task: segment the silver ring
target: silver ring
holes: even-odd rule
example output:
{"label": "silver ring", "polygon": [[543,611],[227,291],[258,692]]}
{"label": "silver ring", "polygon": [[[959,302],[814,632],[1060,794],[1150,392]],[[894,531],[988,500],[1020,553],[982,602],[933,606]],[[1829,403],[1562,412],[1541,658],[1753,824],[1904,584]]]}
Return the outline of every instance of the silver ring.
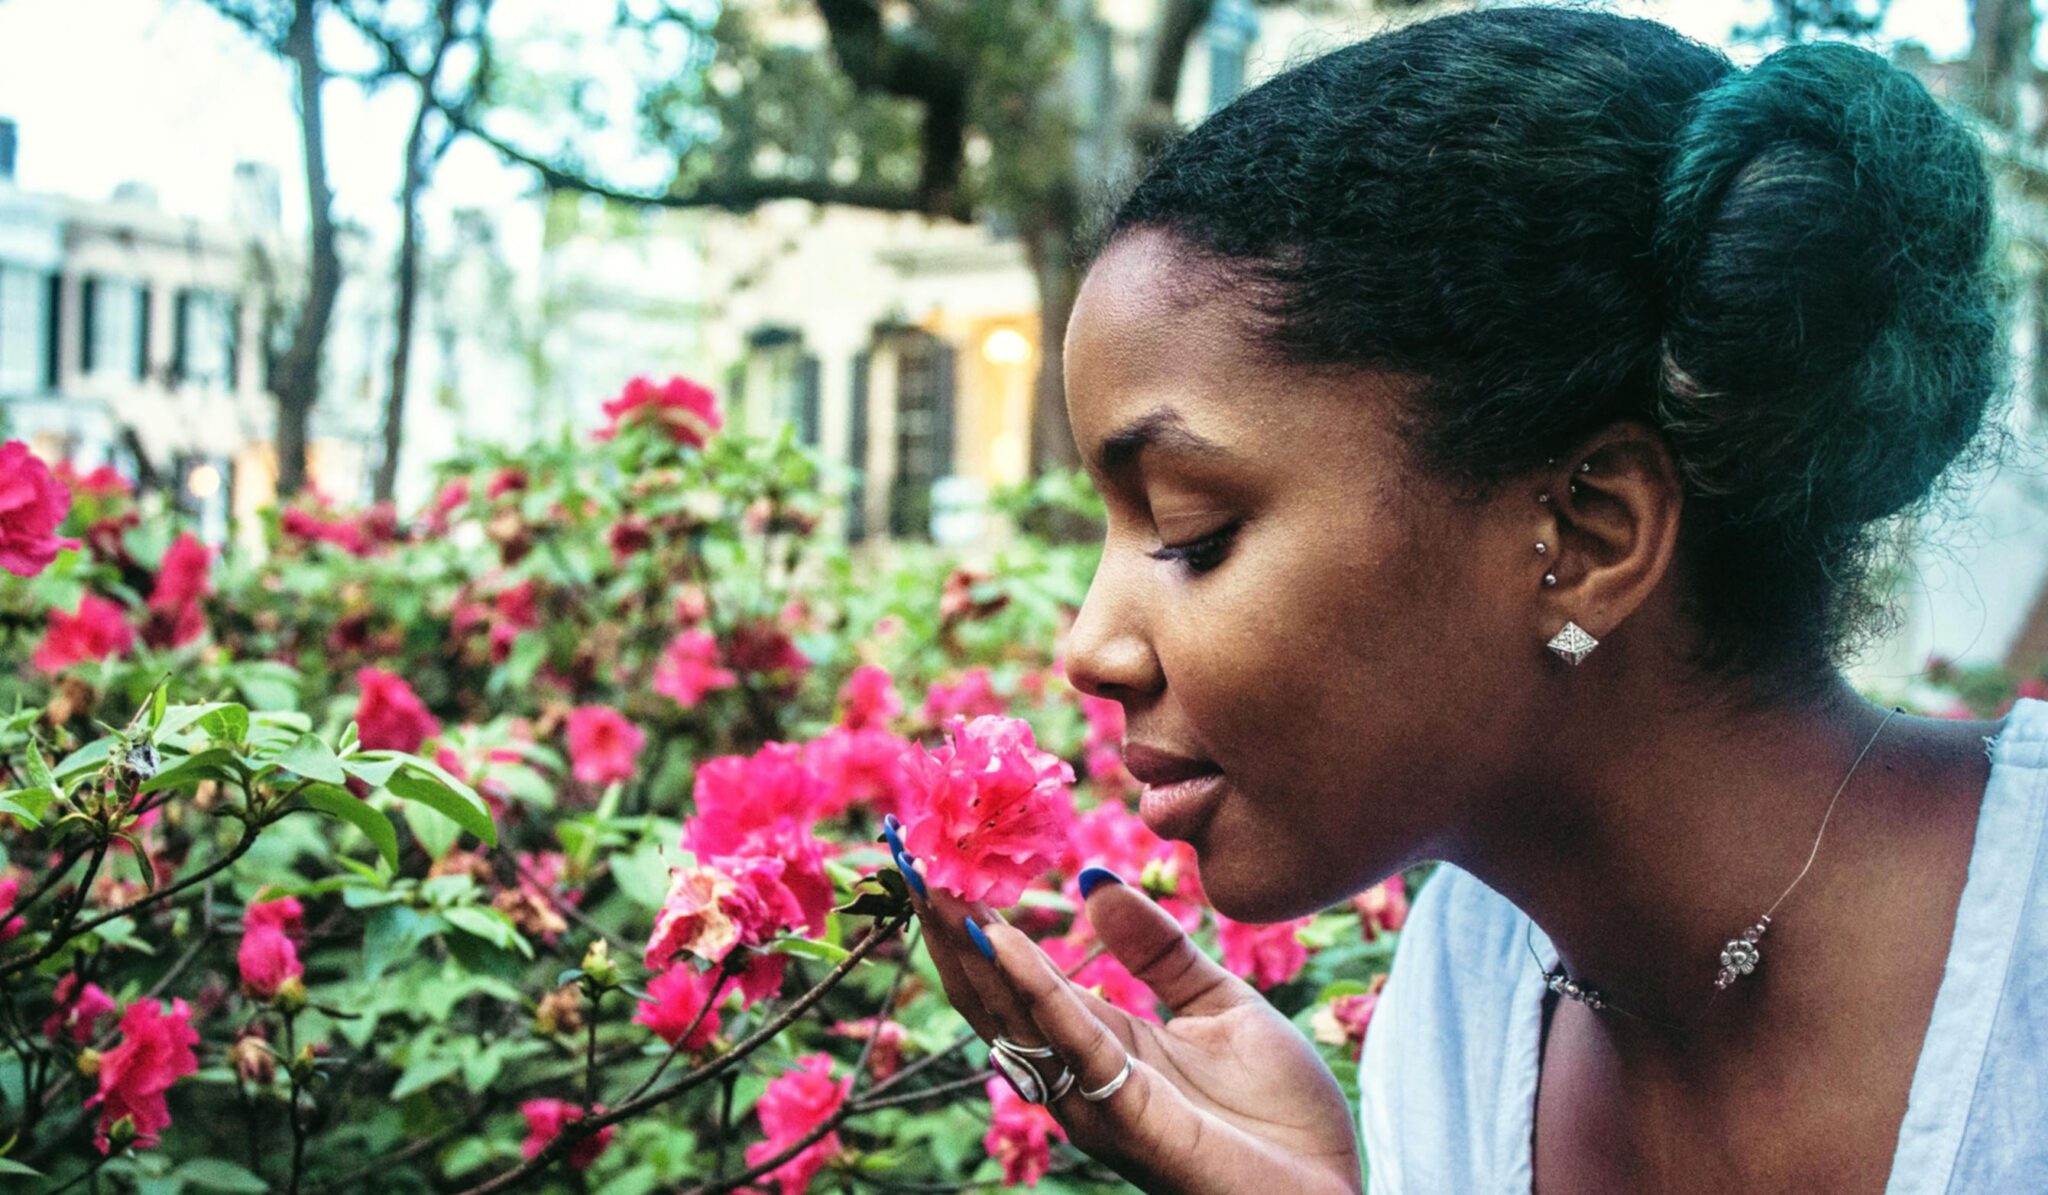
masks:
{"label": "silver ring", "polygon": [[1132,1073],[1132,1060],[1127,1051],[1122,1067],[1116,1075],[1099,1088],[1091,1090],[1084,1088],[1079,1093],[1083,1099],[1093,1102],[1099,1102],[1108,1098],[1121,1088]]}
{"label": "silver ring", "polygon": [[1050,1091],[1043,1076],[1029,1060],[1016,1054],[1016,1046],[999,1037],[990,1049],[990,1062],[1010,1083],[1022,1099],[1029,1103],[1045,1104],[1065,1093],[1074,1083],[1074,1075],[1070,1068],[1062,1065],[1059,1074],[1050,1086]]}
{"label": "silver ring", "polygon": [[1050,1046],[1031,1047],[1022,1045],[1002,1035],[997,1035],[994,1040],[991,1048],[1000,1048],[1020,1057],[1029,1058],[1047,1058],[1056,1056],[1056,1051]]}

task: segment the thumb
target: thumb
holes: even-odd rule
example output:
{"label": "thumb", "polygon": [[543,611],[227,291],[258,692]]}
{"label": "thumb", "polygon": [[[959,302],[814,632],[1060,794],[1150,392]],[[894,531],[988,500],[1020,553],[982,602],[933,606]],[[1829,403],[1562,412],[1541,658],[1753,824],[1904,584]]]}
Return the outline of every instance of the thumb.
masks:
{"label": "thumb", "polygon": [[1157,903],[1104,868],[1088,868],[1081,876],[1088,919],[1108,951],[1177,1015],[1213,1015],[1258,997],[1255,991],[1198,948],[1178,921]]}

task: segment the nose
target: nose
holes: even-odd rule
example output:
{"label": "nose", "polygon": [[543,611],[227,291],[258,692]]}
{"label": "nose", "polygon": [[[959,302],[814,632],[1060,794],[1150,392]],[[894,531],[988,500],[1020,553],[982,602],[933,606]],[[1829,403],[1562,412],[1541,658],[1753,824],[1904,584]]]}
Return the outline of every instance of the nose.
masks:
{"label": "nose", "polygon": [[1112,564],[1113,543],[1098,567],[1068,639],[1066,670],[1069,681],[1080,691],[1094,697],[1118,701],[1129,707],[1137,700],[1155,695],[1164,685],[1163,673],[1149,637],[1143,583]]}

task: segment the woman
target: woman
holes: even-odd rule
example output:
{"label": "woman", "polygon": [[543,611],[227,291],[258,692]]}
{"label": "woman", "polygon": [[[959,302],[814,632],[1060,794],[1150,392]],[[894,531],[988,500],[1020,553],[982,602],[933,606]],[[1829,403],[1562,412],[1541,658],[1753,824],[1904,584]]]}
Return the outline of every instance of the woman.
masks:
{"label": "woman", "polygon": [[[1747,71],[1655,24],[1572,10],[1468,12],[1400,30],[1292,69],[1218,113],[1158,161],[1116,214],[1072,314],[1066,362],[1071,425],[1109,510],[1105,552],[1066,654],[1077,687],[1124,704],[1144,819],[1198,849],[1205,891],[1228,917],[1270,922],[1323,908],[1421,859],[1447,860],[1415,907],[1363,1057],[1364,1143],[1375,1191],[2047,1191],[2048,919],[2022,914],[2048,894],[2048,704],[2022,700],[2000,724],[1925,720],[1870,706],[1833,664],[1876,621],[1864,584],[1886,517],[1925,503],[1953,461],[1978,444],[1997,385],[1991,189],[1976,143],[1915,81],[1875,56],[1839,45],[1792,48]],[[1083,879],[1098,936],[1176,1012],[1164,1028],[1133,1019],[1074,987],[993,911],[932,892],[917,903],[950,999],[1042,1096],[1074,1142],[1148,1191],[1313,1193],[1357,1190],[1360,1152],[1342,1094],[1302,1037],[1137,890],[1098,870]]]}

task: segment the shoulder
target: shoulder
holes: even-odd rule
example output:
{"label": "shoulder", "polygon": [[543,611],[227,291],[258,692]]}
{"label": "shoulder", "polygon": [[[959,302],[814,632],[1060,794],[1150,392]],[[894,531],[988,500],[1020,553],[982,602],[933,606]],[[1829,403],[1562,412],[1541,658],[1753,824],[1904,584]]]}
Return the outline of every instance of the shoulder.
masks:
{"label": "shoulder", "polygon": [[1493,1186],[1499,1166],[1516,1164],[1513,1120],[1529,1111],[1522,1089],[1533,1097],[1541,984],[1540,969],[1525,940],[1528,919],[1503,897],[1463,870],[1444,864],[1423,887],[1402,930],[1389,980],[1376,1006],[1360,1063],[1361,1130],[1376,1191],[1472,1190]]}

